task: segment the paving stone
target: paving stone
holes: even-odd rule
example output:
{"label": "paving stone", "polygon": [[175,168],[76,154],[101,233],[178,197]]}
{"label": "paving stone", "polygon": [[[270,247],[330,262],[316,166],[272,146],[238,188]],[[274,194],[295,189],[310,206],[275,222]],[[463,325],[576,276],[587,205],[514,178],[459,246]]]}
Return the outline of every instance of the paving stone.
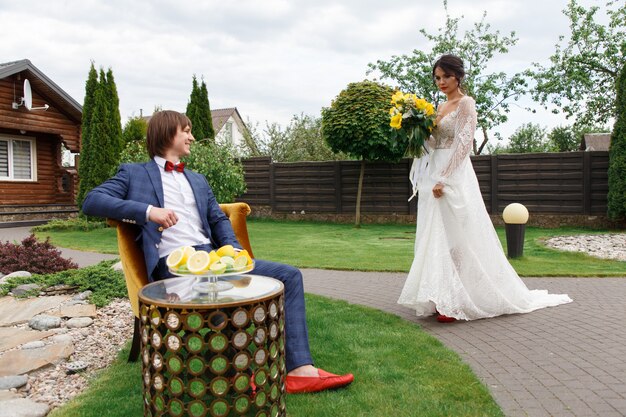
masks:
{"label": "paving stone", "polygon": [[70,298],[67,296],[62,296],[40,297],[22,300],[19,300],[9,296],[0,298],[0,327],[10,326],[28,322],[34,316],[51,309],[56,308]]}
{"label": "paving stone", "polygon": [[67,318],[82,317],[97,317],[96,306],[92,304],[82,304],[85,301],[77,300],[71,300],[67,302],[69,303],[73,301],[81,304],[77,304],[69,305],[67,303],[59,307],[59,309],[55,311],[48,313],[55,316]]}
{"label": "paving stone", "polygon": [[15,350],[4,353],[0,358],[0,376],[21,375],[43,367],[48,365],[57,363],[61,360],[70,356],[74,350],[73,345],[70,341],[65,343],[56,343],[47,345],[43,348],[27,350]]}
{"label": "paving stone", "polygon": [[57,328],[61,326],[62,320],[59,316],[52,316],[45,314],[40,314],[35,316],[30,319],[28,323],[30,327],[36,330],[48,330],[53,328]]}
{"label": "paving stone", "polygon": [[89,326],[93,324],[93,320],[89,317],[77,317],[69,319],[66,323],[66,327],[69,329],[76,328],[84,328]]}
{"label": "paving stone", "polygon": [[31,341],[41,340],[54,334],[52,331],[36,331],[28,329],[8,327],[0,327],[0,353]]}
{"label": "paving stone", "polygon": [[11,391],[7,390],[0,390],[0,409],[2,406],[2,402],[13,399],[23,398],[17,394]]}
{"label": "paving stone", "polygon": [[8,390],[12,388],[18,388],[25,385],[28,381],[28,377],[25,375],[13,375],[11,376],[6,376],[0,377],[0,390]]}
{"label": "paving stone", "polygon": [[43,417],[47,415],[49,411],[49,406],[45,404],[35,402],[25,398],[21,398],[15,399],[0,402],[0,417]]}

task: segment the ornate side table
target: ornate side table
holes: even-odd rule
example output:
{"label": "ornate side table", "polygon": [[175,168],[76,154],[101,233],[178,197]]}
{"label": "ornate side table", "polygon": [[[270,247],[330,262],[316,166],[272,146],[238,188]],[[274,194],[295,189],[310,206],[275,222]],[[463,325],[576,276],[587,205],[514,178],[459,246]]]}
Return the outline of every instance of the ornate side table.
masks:
{"label": "ornate side table", "polygon": [[223,292],[196,292],[198,279],[191,277],[173,278],[148,284],[139,293],[144,415],[152,417],[209,416],[217,417],[236,416],[272,417],[286,415],[285,407],[284,310],[283,284],[278,280],[256,275],[239,275],[223,279],[233,284],[233,288]]}

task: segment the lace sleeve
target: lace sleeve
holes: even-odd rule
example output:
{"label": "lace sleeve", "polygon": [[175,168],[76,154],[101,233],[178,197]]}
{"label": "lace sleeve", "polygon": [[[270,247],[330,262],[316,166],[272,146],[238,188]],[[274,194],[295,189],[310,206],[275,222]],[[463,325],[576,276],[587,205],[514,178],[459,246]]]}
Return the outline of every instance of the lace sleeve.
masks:
{"label": "lace sleeve", "polygon": [[469,96],[462,99],[459,104],[455,127],[454,140],[452,147],[454,149],[446,166],[440,173],[438,180],[443,183],[461,164],[467,156],[472,148],[477,122],[477,116],[475,106],[475,101]]}

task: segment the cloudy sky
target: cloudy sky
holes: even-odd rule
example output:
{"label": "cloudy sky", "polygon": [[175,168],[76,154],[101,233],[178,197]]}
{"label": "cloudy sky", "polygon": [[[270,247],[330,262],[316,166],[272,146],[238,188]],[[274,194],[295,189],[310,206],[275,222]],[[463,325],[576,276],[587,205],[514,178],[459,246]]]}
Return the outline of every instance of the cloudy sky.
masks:
{"label": "cloudy sky", "polygon": [[[211,108],[237,107],[244,118],[263,125],[265,121],[287,124],[293,114],[303,113],[317,116],[348,83],[365,79],[368,63],[429,47],[418,31],[422,27],[433,34],[446,20],[442,1],[408,0],[403,2],[374,0],[204,0],[188,1],[156,0],[86,0],[18,1],[0,0],[0,26],[4,35],[0,47],[0,62],[28,59],[81,104],[84,98],[84,86],[90,63],[113,69],[119,93],[122,120],[139,113],[150,114],[155,106],[184,111],[190,94],[192,75],[202,76],[207,83]],[[465,16],[461,27],[466,28],[481,18],[483,11],[487,11],[487,22],[503,33],[516,32],[519,42],[511,51],[492,60],[490,70],[513,73],[529,67],[532,62],[546,63],[561,35],[569,35],[568,19],[562,13],[568,0],[448,0],[451,16]],[[563,118],[541,111],[534,115],[514,106],[509,122],[495,130],[507,136],[523,123],[534,122],[549,127],[567,123]],[[582,5],[603,5],[605,1],[581,0]],[[528,99],[523,105],[533,105]]]}

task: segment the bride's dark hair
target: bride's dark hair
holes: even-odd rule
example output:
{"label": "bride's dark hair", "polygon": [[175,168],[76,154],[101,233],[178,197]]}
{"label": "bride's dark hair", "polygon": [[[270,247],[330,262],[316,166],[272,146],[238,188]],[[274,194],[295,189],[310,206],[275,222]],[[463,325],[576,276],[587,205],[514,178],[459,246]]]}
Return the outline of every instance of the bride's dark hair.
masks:
{"label": "bride's dark hair", "polygon": [[462,85],[465,75],[464,65],[463,60],[459,57],[455,55],[449,54],[445,54],[438,59],[433,66],[432,72],[433,82],[435,79],[435,69],[440,68],[447,75],[453,75],[459,83],[459,87],[463,91]]}

